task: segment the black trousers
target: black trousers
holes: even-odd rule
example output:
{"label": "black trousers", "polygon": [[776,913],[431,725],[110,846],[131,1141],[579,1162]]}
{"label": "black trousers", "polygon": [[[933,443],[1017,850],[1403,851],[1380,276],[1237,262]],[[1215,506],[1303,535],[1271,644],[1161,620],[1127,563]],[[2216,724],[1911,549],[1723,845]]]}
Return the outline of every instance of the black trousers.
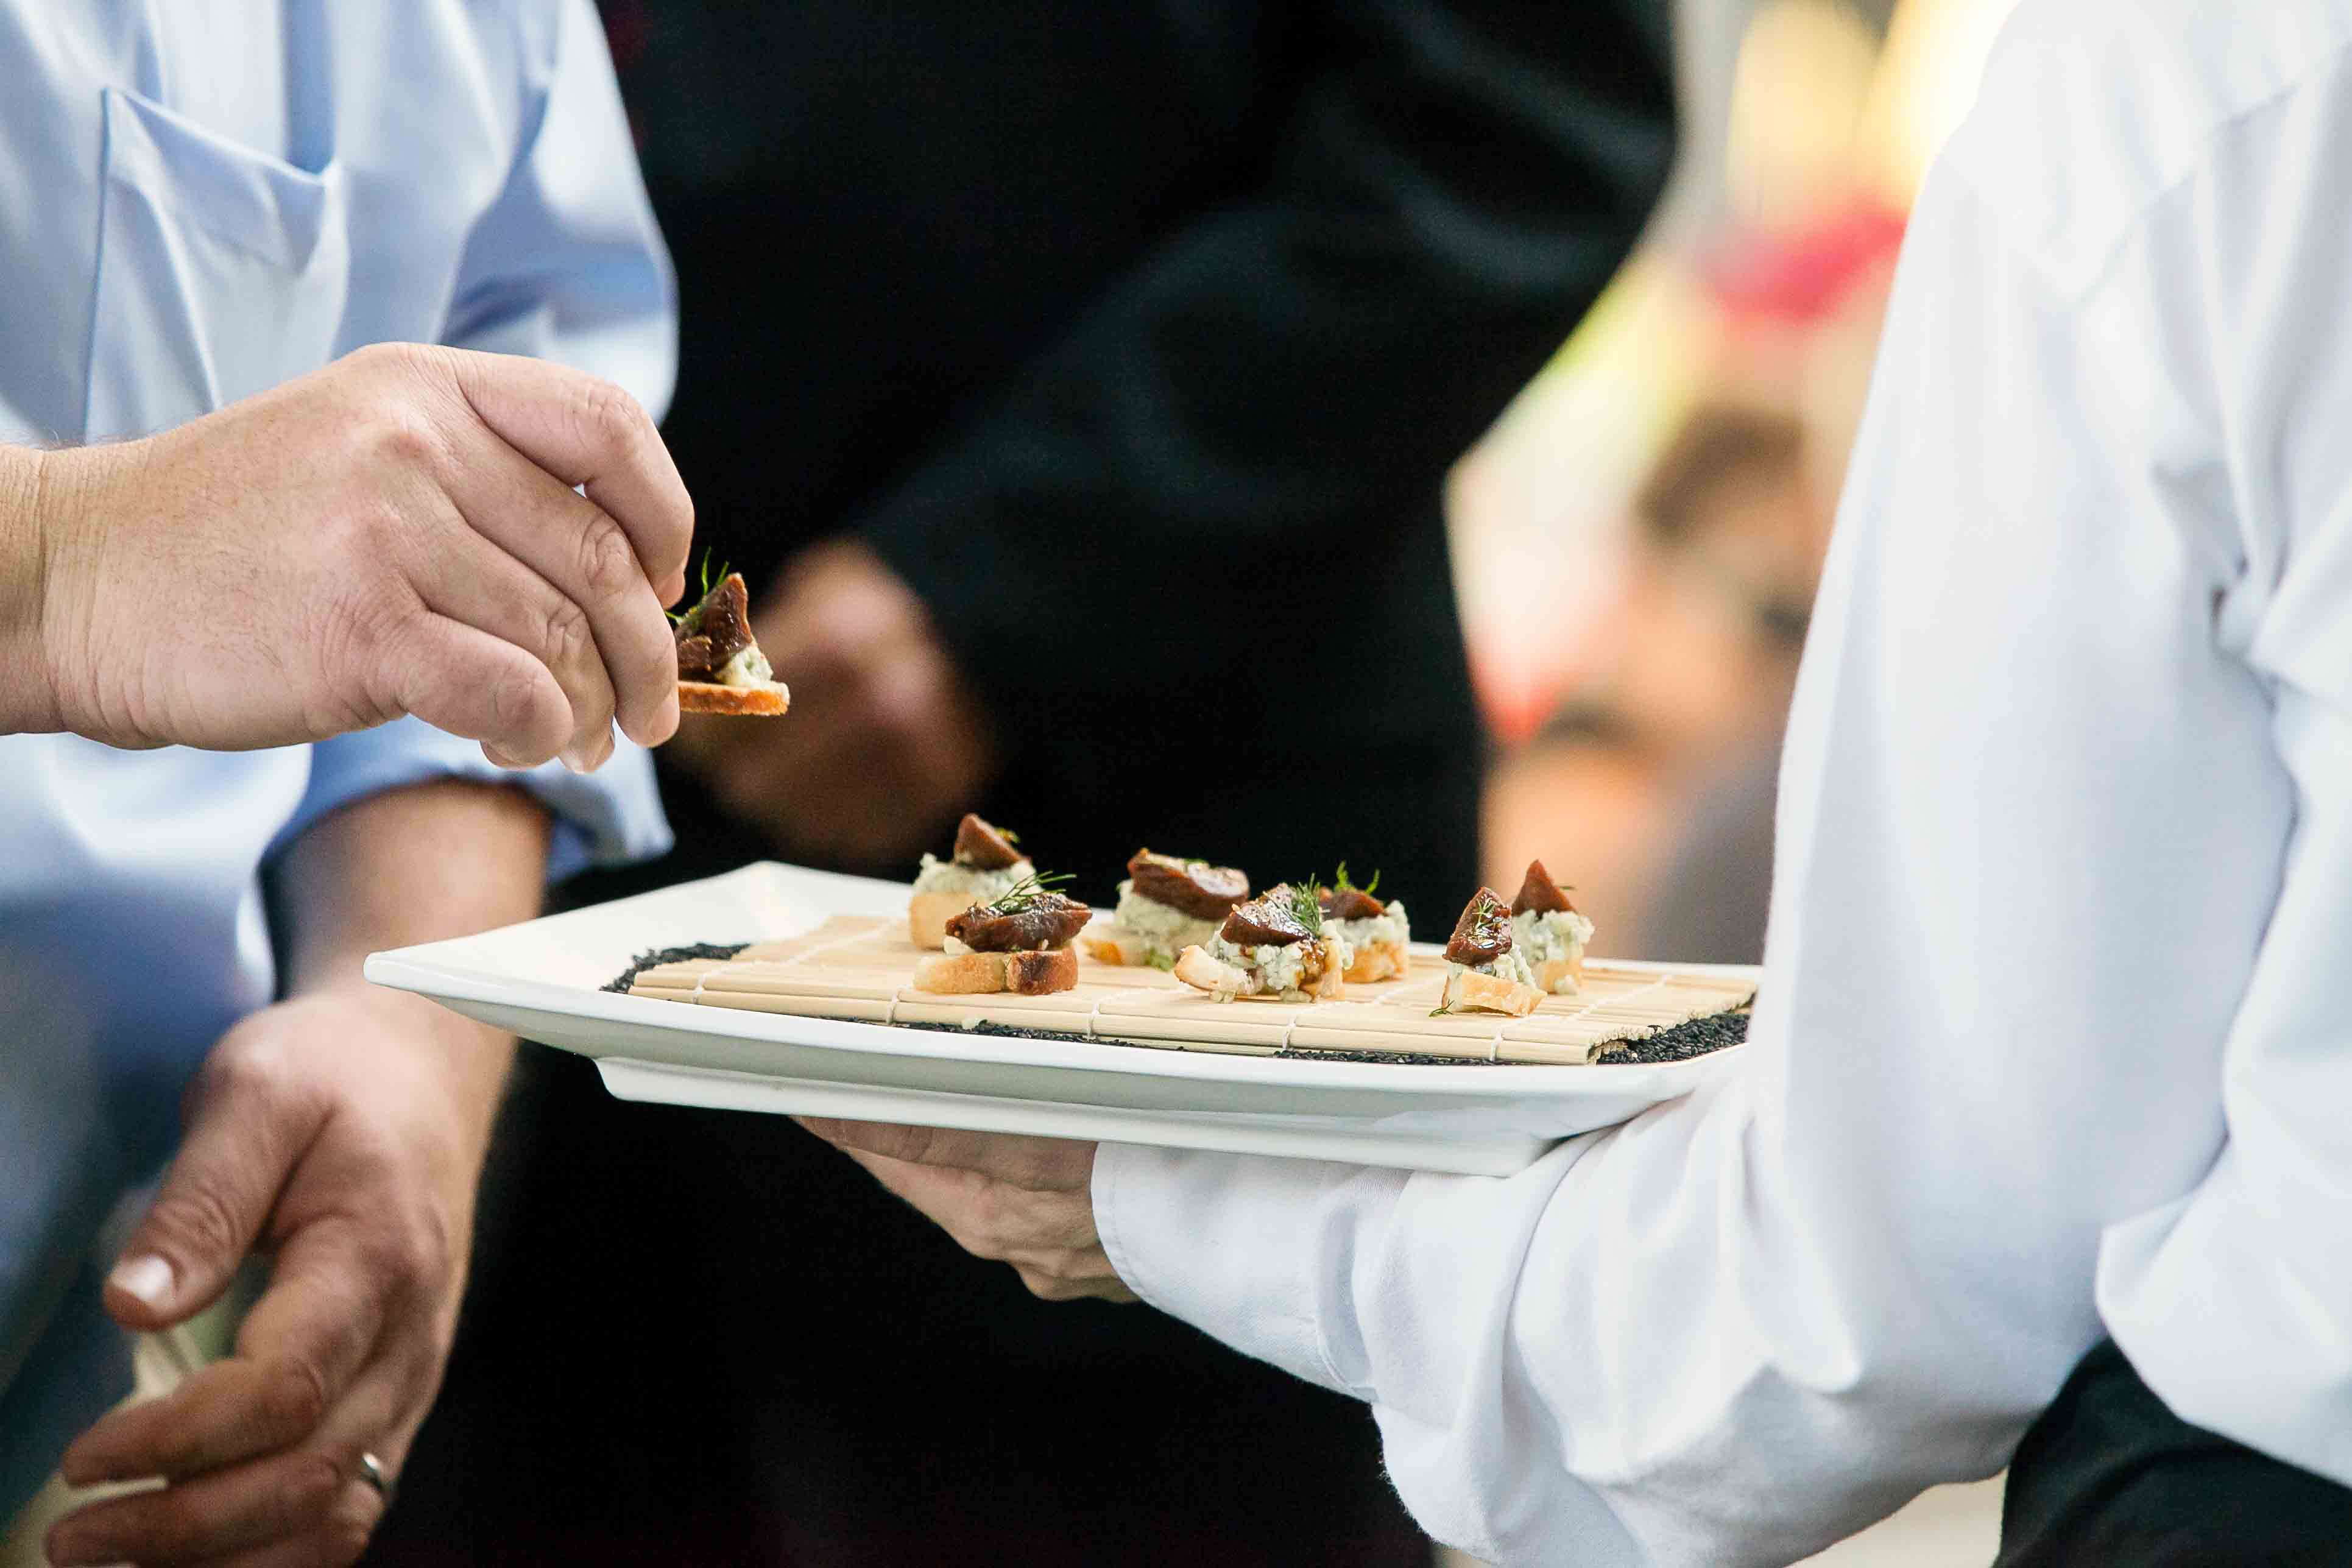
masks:
{"label": "black trousers", "polygon": [[2004,1501],[2000,1551],[1995,1568],[2074,1568],[2085,1564],[2115,1564],[2128,1568],[2187,1568],[2225,1564],[2258,1568],[2304,1568],[2352,1563],[2352,1490],[2180,1419],[2150,1390],[2111,1341],[2092,1350],[2023,1440],[2011,1463]]}

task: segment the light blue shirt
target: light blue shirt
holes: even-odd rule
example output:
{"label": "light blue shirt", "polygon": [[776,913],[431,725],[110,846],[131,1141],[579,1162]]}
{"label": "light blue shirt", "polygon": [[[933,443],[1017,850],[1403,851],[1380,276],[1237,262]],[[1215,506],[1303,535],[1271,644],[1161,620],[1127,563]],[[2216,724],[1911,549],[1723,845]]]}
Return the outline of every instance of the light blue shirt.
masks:
{"label": "light blue shirt", "polygon": [[[419,341],[541,355],[611,377],[658,412],[674,376],[674,291],[590,0],[0,0],[0,442],[98,441],[151,434],[299,374],[374,341]],[[181,1088],[221,1032],[277,993],[259,880],[264,864],[320,816],[362,795],[436,775],[498,776],[476,748],[408,721],[304,748],[246,754],[116,752],[70,736],[0,736],[0,1521],[38,1486],[67,1440],[129,1389],[127,1345],[99,1311],[94,1244],[107,1214],[170,1154]],[[625,744],[593,779],[547,768],[520,777],[560,816],[554,875],[588,862],[656,854],[668,843],[646,756]]]}

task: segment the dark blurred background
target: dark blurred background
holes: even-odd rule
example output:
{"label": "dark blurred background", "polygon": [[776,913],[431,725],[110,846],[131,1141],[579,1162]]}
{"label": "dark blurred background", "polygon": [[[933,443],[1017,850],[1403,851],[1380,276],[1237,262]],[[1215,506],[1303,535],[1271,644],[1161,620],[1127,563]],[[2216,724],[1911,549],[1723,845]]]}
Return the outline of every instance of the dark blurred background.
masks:
{"label": "dark blurred background", "polygon": [[[1536,853],[1577,885],[1603,952],[1744,961],[1759,953],[1777,741],[1903,208],[1948,98],[1938,73],[1985,29],[1974,0],[1888,5],[1704,0],[1675,21],[1664,1],[896,5],[607,0],[606,25],[682,291],[681,382],[666,429],[714,552],[747,574],[761,643],[795,695],[789,721],[692,727],[660,759],[679,849],[656,866],[581,879],[562,896],[588,903],[772,858],[905,879],[968,808],[1019,828],[1031,853],[1102,900],[1139,845],[1241,865],[1258,881],[1375,865],[1431,938],[1481,879],[1508,888]],[[786,1121],[613,1102],[586,1062],[527,1046],[493,1158],[459,1351],[371,1562],[1423,1565],[1431,1551],[1388,1492],[1362,1409],[1244,1361],[1146,1309],[1038,1304]],[[1662,215],[1681,86],[1682,174]]]}

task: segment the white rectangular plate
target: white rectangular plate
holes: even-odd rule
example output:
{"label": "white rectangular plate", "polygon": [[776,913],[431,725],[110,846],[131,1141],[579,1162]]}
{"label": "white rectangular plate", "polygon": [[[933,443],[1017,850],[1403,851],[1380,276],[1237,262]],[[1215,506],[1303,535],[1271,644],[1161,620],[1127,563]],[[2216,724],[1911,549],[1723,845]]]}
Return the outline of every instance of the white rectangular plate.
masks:
{"label": "white rectangular plate", "polygon": [[[904,910],[907,886],[760,862],[729,874],[468,937],[377,953],[365,965],[371,982],[427,996],[465,1015],[596,1060],[610,1092],[635,1100],[1309,1158],[1472,1174],[1511,1174],[1563,1138],[1621,1121],[1643,1110],[1689,1092],[1744,1054],[1738,1047],[1677,1063],[1624,1066],[1417,1065],[1281,1058],[943,1031],[717,1008],[601,991],[646,950],[791,937],[839,914],[888,915]],[[1676,964],[1674,973],[1754,976],[1751,969]]]}

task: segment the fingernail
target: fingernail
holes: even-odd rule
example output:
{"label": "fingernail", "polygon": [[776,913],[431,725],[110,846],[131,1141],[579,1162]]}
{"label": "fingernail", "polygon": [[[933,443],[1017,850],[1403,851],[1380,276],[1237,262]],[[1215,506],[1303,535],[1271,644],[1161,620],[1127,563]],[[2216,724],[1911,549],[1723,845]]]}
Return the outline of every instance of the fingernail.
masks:
{"label": "fingernail", "polygon": [[156,1255],[142,1255],[121,1261],[110,1276],[110,1285],[158,1312],[164,1311],[176,1282],[175,1271],[167,1259]]}

